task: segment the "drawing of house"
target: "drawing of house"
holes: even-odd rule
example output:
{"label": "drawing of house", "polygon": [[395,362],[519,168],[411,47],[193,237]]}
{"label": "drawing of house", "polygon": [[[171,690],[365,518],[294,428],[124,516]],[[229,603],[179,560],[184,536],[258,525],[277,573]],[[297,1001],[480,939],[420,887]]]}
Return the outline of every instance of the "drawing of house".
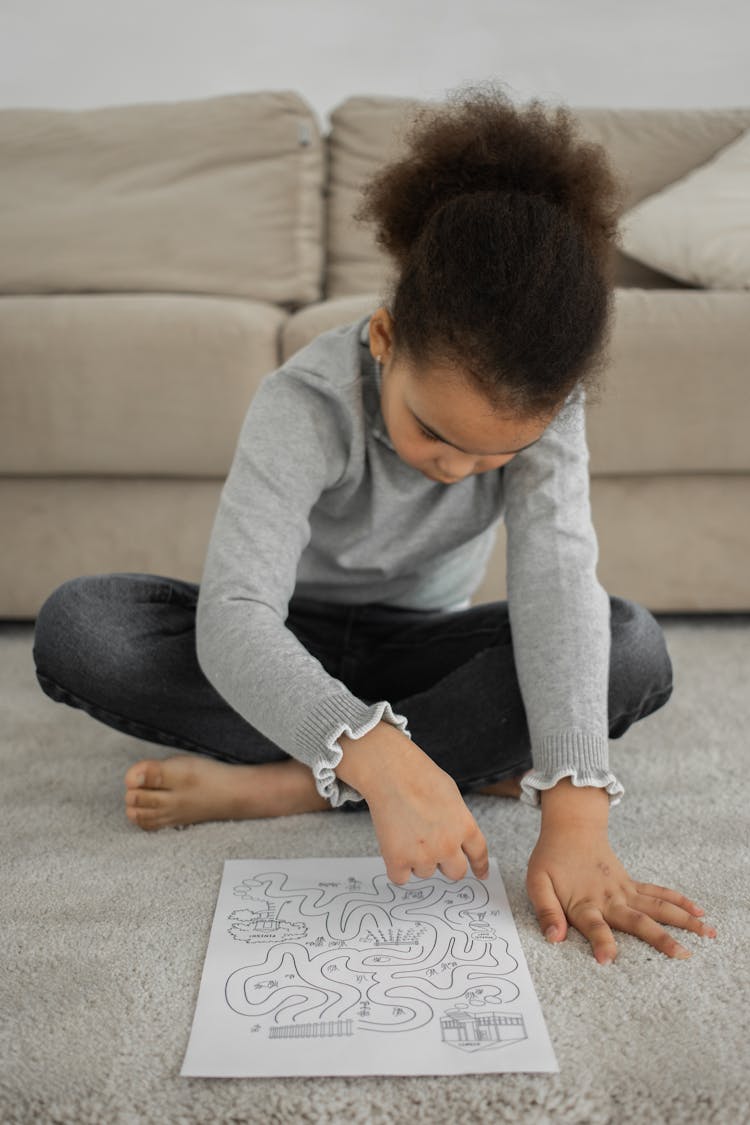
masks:
{"label": "drawing of house", "polygon": [[523,1016],[516,1013],[506,1013],[470,1011],[464,1006],[458,1006],[444,1013],[440,1021],[443,1041],[464,1050],[472,1051],[501,1046],[527,1038],[527,1034]]}
{"label": "drawing of house", "polygon": [[260,941],[281,941],[304,937],[307,932],[307,926],[302,923],[286,922],[278,916],[291,899],[276,905],[271,903],[263,904],[261,909],[256,910],[245,908],[233,911],[228,918],[230,925],[228,932],[235,940],[247,942]]}

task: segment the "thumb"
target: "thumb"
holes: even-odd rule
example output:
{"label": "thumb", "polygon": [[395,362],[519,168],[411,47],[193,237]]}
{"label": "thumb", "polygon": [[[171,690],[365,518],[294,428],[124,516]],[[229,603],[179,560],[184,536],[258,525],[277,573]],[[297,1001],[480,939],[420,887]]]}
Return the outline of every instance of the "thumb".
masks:
{"label": "thumb", "polygon": [[527,876],[527,891],[542,932],[547,940],[553,942],[564,940],[567,935],[567,919],[555,892],[551,878],[546,871],[534,871],[530,869]]}

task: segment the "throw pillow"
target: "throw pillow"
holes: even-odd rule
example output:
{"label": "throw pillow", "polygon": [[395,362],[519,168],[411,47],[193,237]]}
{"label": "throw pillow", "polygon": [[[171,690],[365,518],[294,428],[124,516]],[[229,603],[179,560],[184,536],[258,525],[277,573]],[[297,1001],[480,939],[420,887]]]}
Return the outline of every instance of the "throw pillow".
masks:
{"label": "throw pillow", "polygon": [[621,247],[629,256],[680,280],[714,289],[750,289],[750,130],[709,161],[678,181],[640,202],[621,217]]}

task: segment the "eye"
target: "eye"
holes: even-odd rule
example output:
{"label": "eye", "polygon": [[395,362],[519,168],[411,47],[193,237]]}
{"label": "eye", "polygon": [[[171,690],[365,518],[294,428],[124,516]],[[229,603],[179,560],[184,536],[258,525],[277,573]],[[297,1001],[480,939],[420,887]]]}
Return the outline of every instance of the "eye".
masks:
{"label": "eye", "polygon": [[434,442],[438,442],[440,440],[434,435],[427,431],[419,424],[418,428],[421,435],[426,439]]}

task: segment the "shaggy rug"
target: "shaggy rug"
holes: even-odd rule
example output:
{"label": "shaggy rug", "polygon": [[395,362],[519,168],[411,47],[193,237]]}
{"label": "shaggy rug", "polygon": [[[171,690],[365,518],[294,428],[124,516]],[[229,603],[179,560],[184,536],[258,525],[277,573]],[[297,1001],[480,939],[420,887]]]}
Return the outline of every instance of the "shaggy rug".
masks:
{"label": "shaggy rug", "polygon": [[170,750],[122,734],[44,696],[34,676],[31,623],[0,623],[0,822],[2,834],[2,942],[4,970],[0,977],[0,1120],[9,1123],[120,1123],[359,1122],[588,1123],[740,1125],[750,1120],[748,1081],[748,806],[744,772],[750,722],[750,619],[747,615],[678,616],[660,615],[675,671],[675,692],[666,706],[611,743],[611,759],[627,793],[609,817],[612,845],[633,877],[681,889],[701,905],[719,933],[715,940],[672,929],[694,955],[685,961],[667,958],[631,935],[617,932],[618,958],[609,968],[596,965],[587,942],[574,929],[560,946],[544,942],[525,892],[525,863],[536,839],[538,812],[512,799],[470,794],[466,799],[498,861],[560,1068],[559,1075],[510,1074],[451,1077],[200,1079],[179,1077],[193,1015],[221,873],[225,858],[379,855],[369,813],[315,813],[285,818],[213,823],[149,834],[131,825],[124,814],[122,777],[129,765],[144,756],[166,757]]}

